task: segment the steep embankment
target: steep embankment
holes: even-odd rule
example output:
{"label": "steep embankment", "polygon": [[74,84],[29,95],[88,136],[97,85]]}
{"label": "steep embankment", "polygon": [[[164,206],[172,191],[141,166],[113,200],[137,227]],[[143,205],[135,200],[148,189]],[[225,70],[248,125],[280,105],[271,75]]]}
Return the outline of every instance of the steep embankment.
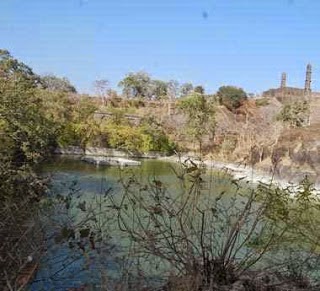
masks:
{"label": "steep embankment", "polygon": [[[217,161],[221,161],[231,164],[240,164],[250,166],[269,175],[274,173],[280,181],[284,180],[296,183],[307,175],[317,182],[320,170],[320,160],[319,156],[320,146],[320,113],[320,100],[313,100],[311,106],[311,118],[312,126],[295,129],[291,128],[276,119],[283,105],[276,98],[264,98],[260,99],[250,99],[243,103],[241,107],[232,112],[222,105],[215,105],[215,116],[216,122],[214,139],[208,134],[202,137],[202,152]],[[117,109],[132,113],[139,117],[138,123],[151,117],[161,128],[166,135],[178,145],[178,149],[183,152],[194,151],[198,152],[199,144],[194,138],[190,137],[189,132],[186,128],[188,119],[185,113],[173,104],[158,102],[145,102],[129,109],[122,105]],[[116,132],[117,137],[120,132]],[[127,121],[131,123],[132,119]],[[137,127],[136,123],[133,128]]]}
{"label": "steep embankment", "polygon": [[278,164],[278,175],[294,181],[303,178],[306,174],[313,179],[316,183],[320,183],[320,124],[315,124],[309,127],[283,130],[273,151],[273,158]]}
{"label": "steep embankment", "polygon": [[297,183],[307,175],[313,181],[320,184],[320,100],[314,100],[311,105],[311,126],[296,128],[290,128],[284,124],[276,120],[277,115],[281,109],[282,104],[274,99],[269,99],[267,103],[263,106],[255,106],[252,101],[247,103],[234,114],[221,107],[217,112],[217,140],[220,144],[219,152],[214,153],[215,159],[221,159],[230,163],[236,162],[245,165],[251,165],[256,169],[268,174],[273,173],[279,181],[285,181]]}

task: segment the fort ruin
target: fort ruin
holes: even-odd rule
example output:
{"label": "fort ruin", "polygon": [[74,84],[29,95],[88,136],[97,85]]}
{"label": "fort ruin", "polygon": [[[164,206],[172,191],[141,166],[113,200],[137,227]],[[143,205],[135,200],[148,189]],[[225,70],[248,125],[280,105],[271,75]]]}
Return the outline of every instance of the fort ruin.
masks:
{"label": "fort ruin", "polygon": [[305,80],[305,84],[304,88],[300,88],[287,86],[287,73],[283,72],[281,76],[280,87],[275,89],[270,89],[264,92],[263,92],[262,96],[268,98],[275,98],[283,104],[289,104],[293,102],[300,101],[307,101],[310,106],[310,110],[309,123],[310,125],[315,124],[320,124],[320,92],[313,92],[311,87],[312,81],[312,67],[309,63],[306,68]]}
{"label": "fort ruin", "polygon": [[309,63],[306,68],[305,83],[304,88],[293,87],[287,86],[287,73],[282,73],[280,87],[275,89],[270,89],[262,93],[263,97],[273,97],[277,99],[282,103],[287,104],[285,103],[290,103],[296,101],[303,101],[301,100],[310,101],[316,97],[320,97],[320,92],[312,92],[311,86],[312,80],[312,67]]}

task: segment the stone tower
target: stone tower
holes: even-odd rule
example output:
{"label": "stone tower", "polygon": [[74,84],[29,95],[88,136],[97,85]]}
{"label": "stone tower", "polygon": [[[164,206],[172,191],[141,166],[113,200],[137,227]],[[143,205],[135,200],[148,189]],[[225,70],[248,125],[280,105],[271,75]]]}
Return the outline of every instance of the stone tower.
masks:
{"label": "stone tower", "polygon": [[284,71],[281,76],[281,84],[280,88],[282,89],[286,88],[287,84],[287,75]]}
{"label": "stone tower", "polygon": [[306,73],[305,88],[304,87],[305,95],[306,97],[310,97],[311,95],[311,82],[312,72],[312,68],[311,64],[308,64],[306,69]]}

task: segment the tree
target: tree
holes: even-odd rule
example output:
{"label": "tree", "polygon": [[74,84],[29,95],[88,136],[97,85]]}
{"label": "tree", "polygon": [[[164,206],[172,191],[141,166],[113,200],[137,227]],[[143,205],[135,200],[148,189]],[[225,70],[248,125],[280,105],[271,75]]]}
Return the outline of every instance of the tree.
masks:
{"label": "tree", "polygon": [[151,79],[149,75],[147,73],[143,72],[139,72],[135,73],[129,73],[124,79],[119,82],[119,86],[123,88],[123,95],[127,98],[137,98],[150,99],[151,95],[150,93]]}
{"label": "tree", "polygon": [[98,123],[94,118],[94,114],[97,109],[97,106],[90,97],[79,97],[76,102],[70,109],[70,115],[67,121],[63,125],[61,133],[57,139],[58,144],[64,146],[68,145],[79,146],[84,149],[85,149],[87,145],[93,138],[97,134],[98,130]]}
{"label": "tree", "polygon": [[247,95],[245,91],[241,88],[236,87],[232,86],[224,86],[220,87],[217,93],[217,95],[221,104],[225,106],[231,111],[233,111],[241,106],[243,102],[247,99]]}
{"label": "tree", "polygon": [[180,93],[181,97],[183,97],[189,95],[193,90],[193,85],[190,83],[185,83],[181,85],[180,89]]}
{"label": "tree", "polygon": [[105,100],[108,93],[109,85],[109,81],[105,79],[102,79],[94,81],[94,88],[99,98],[105,103]]}
{"label": "tree", "polygon": [[215,111],[213,105],[201,94],[197,93],[193,93],[187,97],[180,100],[178,106],[187,116],[187,132],[193,141],[195,138],[199,144],[200,153],[202,149],[202,140],[205,135],[208,134],[212,137],[214,136],[215,126],[216,125],[215,118]]}
{"label": "tree", "polygon": [[0,117],[0,130],[2,134],[2,140],[7,158],[18,165],[27,163],[31,164],[37,162],[39,159],[44,158],[45,154],[53,140],[53,122],[46,118],[43,112],[43,105],[41,101],[36,95],[37,86],[40,84],[38,76],[28,66],[12,57],[9,52],[1,50],[0,53]]}
{"label": "tree", "polygon": [[150,85],[149,87],[150,91],[148,95],[153,99],[159,100],[167,98],[168,92],[168,86],[166,82],[159,80],[152,80]]}
{"label": "tree", "polygon": [[41,81],[43,85],[44,89],[48,90],[49,91],[58,91],[68,93],[77,93],[77,92],[76,88],[72,85],[68,79],[64,77],[62,78],[60,78],[54,75],[50,74],[51,75],[45,75],[41,77]]}
{"label": "tree", "polygon": [[14,58],[11,55],[7,50],[0,49],[0,77],[2,81],[15,79],[16,85],[29,87],[35,88],[41,86],[40,77],[34,73],[32,69],[28,66]]}
{"label": "tree", "polygon": [[195,93],[204,94],[205,92],[205,90],[203,86],[199,85],[195,87],[194,90]]}
{"label": "tree", "polygon": [[298,101],[293,103],[284,105],[284,106],[280,112],[277,116],[277,119],[283,122],[288,124],[291,127],[301,127],[308,124],[308,119],[310,111],[310,107],[308,103],[309,102],[304,101],[300,102]]}

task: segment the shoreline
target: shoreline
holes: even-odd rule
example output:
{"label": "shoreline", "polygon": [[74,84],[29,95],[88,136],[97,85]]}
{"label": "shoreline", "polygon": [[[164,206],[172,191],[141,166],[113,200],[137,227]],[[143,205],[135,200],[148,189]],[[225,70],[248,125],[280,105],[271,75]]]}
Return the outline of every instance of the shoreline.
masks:
{"label": "shoreline", "polygon": [[[256,169],[250,166],[228,162],[224,162],[213,160],[207,159],[203,160],[195,159],[193,162],[197,164],[203,164],[210,169],[214,169],[228,172],[230,174],[236,179],[240,179],[246,181],[248,181],[254,184],[262,183],[265,184],[272,184],[278,187],[283,188],[288,188],[297,189],[300,183],[296,181],[294,182],[284,178],[279,178],[264,171],[260,169]],[[157,158],[160,160],[175,162],[184,161],[190,159],[192,160],[192,157],[186,156],[179,156],[181,157],[175,156],[163,157]],[[315,191],[320,191],[320,185],[314,184]]]}
{"label": "shoreline", "polygon": [[[218,160],[208,159],[200,160],[196,157],[187,154],[179,156],[177,155],[166,156],[162,153],[155,152],[153,153],[131,153],[129,154],[123,151],[114,149],[89,147],[85,150],[83,150],[78,147],[68,147],[66,148],[58,148],[55,152],[56,155],[69,156],[73,155],[81,157],[85,157],[90,159],[101,158],[111,158],[115,159],[119,158],[132,159],[153,159],[174,162],[184,161],[190,159],[197,164],[203,164],[207,167],[223,171],[226,171],[235,178],[250,182],[254,184],[262,183],[267,184],[272,184],[281,188],[285,188],[289,187],[294,189],[298,187],[300,182],[304,176],[309,174],[301,171],[296,173],[297,175],[293,179],[288,177],[277,177],[266,170],[255,168],[251,166],[238,163],[217,161]],[[315,191],[320,191],[320,182],[314,184]]]}

